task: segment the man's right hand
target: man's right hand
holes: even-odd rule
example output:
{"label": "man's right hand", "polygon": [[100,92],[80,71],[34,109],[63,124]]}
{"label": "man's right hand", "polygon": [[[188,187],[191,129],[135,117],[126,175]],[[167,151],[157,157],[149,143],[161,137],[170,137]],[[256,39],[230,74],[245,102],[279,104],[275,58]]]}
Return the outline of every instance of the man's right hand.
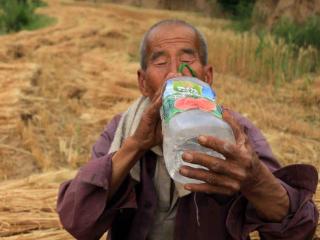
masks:
{"label": "man's right hand", "polygon": [[150,104],[143,113],[142,117],[138,126],[134,134],[131,136],[125,139],[121,147],[114,155],[112,159],[112,177],[110,191],[108,197],[109,201],[111,199],[133,166],[138,161],[145,151],[162,142],[161,122],[160,115],[160,108],[162,104],[162,89],[159,90],[152,99]]}
{"label": "man's right hand", "polygon": [[162,133],[160,113],[160,108],[162,104],[162,98],[163,88],[160,88],[156,93],[151,100],[151,103],[144,111],[139,124],[134,134],[130,137],[136,144],[141,151],[149,150],[151,148],[161,143],[162,141]]}

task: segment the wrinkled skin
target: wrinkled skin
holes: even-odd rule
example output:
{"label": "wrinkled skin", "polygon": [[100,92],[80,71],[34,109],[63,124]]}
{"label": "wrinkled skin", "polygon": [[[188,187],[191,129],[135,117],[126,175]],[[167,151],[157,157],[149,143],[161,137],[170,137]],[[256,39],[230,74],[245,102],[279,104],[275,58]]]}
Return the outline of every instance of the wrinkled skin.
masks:
{"label": "wrinkled skin", "polygon": [[[192,30],[183,26],[170,25],[168,26],[165,25],[155,29],[149,34],[147,53],[147,68],[144,70],[138,70],[138,77],[139,89],[144,96],[149,97],[151,101],[151,105],[145,112],[134,136],[141,145],[142,149],[148,149],[162,142],[161,128],[161,124],[159,112],[162,102],[161,96],[163,89],[166,80],[181,75],[177,70],[181,63],[186,63],[193,68],[199,78],[211,85],[212,81],[212,68],[210,65],[202,66],[198,52],[198,40]],[[183,75],[192,76],[187,69],[185,69]]]}

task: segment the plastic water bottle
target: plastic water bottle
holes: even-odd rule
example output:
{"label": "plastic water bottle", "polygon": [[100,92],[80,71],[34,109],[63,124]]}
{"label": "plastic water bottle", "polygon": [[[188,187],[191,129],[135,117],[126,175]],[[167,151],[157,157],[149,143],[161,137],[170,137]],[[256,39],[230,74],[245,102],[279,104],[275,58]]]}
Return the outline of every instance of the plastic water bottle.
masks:
{"label": "plastic water bottle", "polygon": [[235,144],[235,138],[231,128],[222,118],[222,113],[221,109],[216,103],[215,99],[215,94],[208,84],[194,77],[179,77],[168,80],[163,95],[163,104],[161,109],[161,113],[163,137],[163,150],[165,163],[170,176],[174,180],[183,184],[190,183],[201,183],[202,181],[193,179],[180,175],[179,170],[183,164],[196,168],[206,168],[202,166],[185,162],[182,159],[183,152],[187,150],[202,152],[225,160],[223,155],[211,149],[201,146],[197,140],[200,135],[210,135]]}

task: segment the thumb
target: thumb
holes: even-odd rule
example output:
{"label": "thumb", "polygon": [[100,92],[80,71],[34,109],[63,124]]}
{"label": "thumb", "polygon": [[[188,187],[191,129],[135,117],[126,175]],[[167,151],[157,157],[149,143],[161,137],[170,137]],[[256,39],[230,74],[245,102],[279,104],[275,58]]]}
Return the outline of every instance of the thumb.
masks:
{"label": "thumb", "polygon": [[222,118],[223,116],[223,120],[229,124],[234,134],[236,141],[237,144],[244,144],[245,140],[245,134],[242,128],[242,127],[237,121],[231,114],[228,110],[224,110],[223,113]]}

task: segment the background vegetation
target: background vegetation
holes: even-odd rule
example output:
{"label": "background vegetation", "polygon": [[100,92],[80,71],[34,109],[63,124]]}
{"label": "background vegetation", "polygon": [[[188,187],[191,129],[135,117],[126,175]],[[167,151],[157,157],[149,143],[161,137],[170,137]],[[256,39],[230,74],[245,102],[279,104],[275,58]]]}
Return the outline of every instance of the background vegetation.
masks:
{"label": "background vegetation", "polygon": [[[307,47],[310,45],[320,50],[320,16],[314,15],[316,16],[310,16],[304,23],[300,24],[294,22],[286,18],[281,19],[276,25],[272,27],[271,32],[273,34],[278,38],[282,38],[289,44],[294,44],[298,47]],[[248,31],[252,30],[252,28],[257,22],[259,18],[257,15],[254,19],[252,14],[258,15],[261,13],[254,13],[254,6],[257,0],[218,0],[219,6],[220,4],[222,10],[233,22],[230,26],[235,30],[241,32]],[[262,31],[267,31],[264,27],[254,31],[259,33]]]}
{"label": "background vegetation", "polygon": [[49,17],[45,15],[38,14],[35,12],[37,8],[42,7],[47,5],[40,0],[0,0],[0,33],[7,33],[16,32],[24,29],[29,30],[33,30],[50,25],[54,22],[54,19]]}
{"label": "background vegetation", "polygon": [[[303,77],[310,80],[310,76],[320,72],[320,16],[311,16],[303,23],[298,24],[286,18],[281,19],[270,29],[259,22],[259,13],[254,13],[254,5],[257,0],[217,0],[219,4],[224,16],[230,19],[231,23],[226,27],[240,34],[234,38],[230,38],[227,42],[229,48],[232,53],[223,60],[225,71],[234,73],[241,76],[246,75],[249,80],[257,81],[272,82],[277,88],[284,82],[290,82],[295,79]],[[244,47],[235,46],[235,42]],[[256,27],[258,23],[260,27]]]}

